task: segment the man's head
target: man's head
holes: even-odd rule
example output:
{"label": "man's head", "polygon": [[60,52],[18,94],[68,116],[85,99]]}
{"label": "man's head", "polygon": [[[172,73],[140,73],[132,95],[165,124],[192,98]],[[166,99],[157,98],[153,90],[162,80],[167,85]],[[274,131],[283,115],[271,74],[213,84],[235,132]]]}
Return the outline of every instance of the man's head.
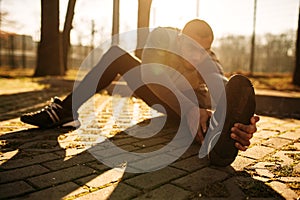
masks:
{"label": "man's head", "polygon": [[[184,27],[179,38],[179,42],[182,56],[190,62],[186,64],[187,69],[188,68],[193,69],[193,66],[188,66],[190,65],[189,63],[190,63],[195,66],[203,60],[205,54],[203,54],[203,49],[205,49],[205,51],[209,51],[214,38],[213,32],[210,26],[205,21],[197,19],[196,19],[189,21]],[[200,44],[201,48],[198,48]]]}
{"label": "man's head", "polygon": [[209,50],[211,47],[212,41],[213,43],[214,35],[212,29],[208,23],[203,20],[198,19],[194,19],[190,21],[186,23],[186,24],[182,30],[182,34],[187,36],[191,38],[200,44],[204,49]]}

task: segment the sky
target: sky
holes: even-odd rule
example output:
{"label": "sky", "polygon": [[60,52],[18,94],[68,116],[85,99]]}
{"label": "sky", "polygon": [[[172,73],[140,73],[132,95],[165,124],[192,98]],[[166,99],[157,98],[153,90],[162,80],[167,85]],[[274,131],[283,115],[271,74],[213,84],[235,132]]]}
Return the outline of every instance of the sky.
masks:
{"label": "sky", "polygon": [[[150,27],[165,26],[172,26],[182,28],[187,21],[194,18],[200,18],[206,20],[212,27],[216,37],[221,37],[228,34],[251,35],[253,30],[254,0],[153,0],[151,10],[150,23]],[[95,24],[95,37],[94,42],[98,43],[110,36],[112,27],[112,16],[113,0],[77,0],[75,8],[75,13],[73,23],[74,27],[71,33],[71,40],[73,44],[91,44],[91,34],[92,20]],[[292,29],[297,30],[299,6],[299,0],[257,0],[256,30],[257,34],[270,33],[280,33]],[[34,40],[39,40],[40,34],[40,0],[0,0],[0,10],[8,13],[1,25],[1,30],[21,34],[25,34],[32,35]],[[120,33],[136,29],[136,25],[138,0],[120,0]],[[63,26],[68,0],[60,0],[60,25]]]}

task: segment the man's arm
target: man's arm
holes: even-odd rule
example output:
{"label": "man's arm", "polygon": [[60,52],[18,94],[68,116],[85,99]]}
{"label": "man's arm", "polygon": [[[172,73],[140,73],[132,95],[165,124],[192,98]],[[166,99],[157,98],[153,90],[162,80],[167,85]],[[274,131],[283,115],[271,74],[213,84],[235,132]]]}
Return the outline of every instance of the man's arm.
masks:
{"label": "man's arm", "polygon": [[[171,107],[171,109],[177,113],[180,116],[184,115],[196,105],[179,90],[174,84],[171,79],[169,75],[171,70],[171,73],[176,73],[176,71],[169,66],[168,67],[167,57],[172,53],[168,51],[170,40],[167,31],[163,28],[157,28],[151,32],[147,40],[147,42],[142,55],[142,69],[141,71],[142,75],[142,79],[147,83],[151,82],[156,84],[149,84],[148,86],[157,97],[162,101]],[[172,99],[168,93],[169,92],[162,92],[159,84],[165,87],[177,97],[177,99]],[[184,80],[184,82],[191,87],[187,80]],[[179,75],[180,78],[184,79],[184,75]],[[181,108],[177,106],[179,101]]]}
{"label": "man's arm", "polygon": [[232,131],[231,136],[232,139],[236,140],[235,146],[240,150],[245,152],[250,144],[250,140],[253,136],[253,135],[257,130],[256,124],[259,120],[259,117],[257,116],[253,116],[250,121],[250,125],[246,125],[238,123],[234,124],[234,128],[233,126],[231,130]]}

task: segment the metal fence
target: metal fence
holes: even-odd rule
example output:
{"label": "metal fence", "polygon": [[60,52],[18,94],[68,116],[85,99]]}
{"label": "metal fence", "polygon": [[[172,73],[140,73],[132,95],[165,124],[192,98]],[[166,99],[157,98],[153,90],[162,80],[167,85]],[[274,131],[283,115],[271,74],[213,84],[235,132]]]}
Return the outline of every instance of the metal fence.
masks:
{"label": "metal fence", "polygon": [[[31,36],[12,34],[3,34],[2,32],[2,37],[0,37],[1,48],[0,51],[0,66],[8,66],[12,68],[36,68],[36,62],[38,42],[33,41]],[[92,48],[90,46],[74,45],[70,48],[68,59],[68,68],[78,68],[86,57],[90,52]]]}

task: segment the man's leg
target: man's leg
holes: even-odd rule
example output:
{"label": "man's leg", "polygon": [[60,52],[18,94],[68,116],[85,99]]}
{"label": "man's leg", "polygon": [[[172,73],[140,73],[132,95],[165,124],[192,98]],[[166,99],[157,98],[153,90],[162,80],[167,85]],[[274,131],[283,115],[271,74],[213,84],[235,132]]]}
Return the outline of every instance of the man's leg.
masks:
{"label": "man's leg", "polygon": [[68,109],[71,110],[77,111],[81,105],[97,92],[98,92],[106,88],[115,79],[118,74],[123,74],[131,69],[140,65],[142,63],[136,58],[135,58],[121,48],[117,46],[112,46],[101,58],[99,62],[91,70],[70,94],[63,100],[62,105]]}
{"label": "man's leg", "polygon": [[122,49],[116,46],[112,46],[101,58],[99,62],[91,70],[84,78],[66,98],[62,101],[57,98],[53,98],[52,103],[41,110],[32,113],[28,113],[21,116],[21,121],[30,124],[38,126],[42,128],[50,128],[52,127],[69,125],[74,126],[73,121],[78,126],[79,121],[77,120],[78,116],[77,111],[81,105],[97,92],[103,89],[109,85],[115,78],[119,73],[122,74],[131,69],[135,67],[140,65],[140,61],[132,57]]}
{"label": "man's leg", "polygon": [[[98,63],[77,86],[73,92],[71,93],[62,101],[56,98],[52,104],[37,112],[25,114],[26,115],[21,116],[21,121],[44,128],[49,128],[63,125],[77,119],[77,111],[81,105],[97,92],[108,86],[115,78],[119,74],[123,75],[124,74],[135,67],[139,66],[141,63],[139,59],[131,55],[119,47],[117,46],[113,46],[104,54]],[[154,93],[145,85],[143,83],[141,79],[141,74],[139,71],[132,78],[124,79],[127,81],[129,88],[137,84],[142,86],[135,91],[135,94],[146,102],[150,106],[157,104],[164,106],[168,116],[172,116],[179,119],[180,117],[167,105],[160,101]],[[173,93],[162,87],[162,92],[167,92],[171,94]]]}
{"label": "man's leg", "polygon": [[[107,87],[115,78],[119,74],[122,76],[132,69],[141,65],[141,61],[136,57],[130,54],[124,50],[117,46],[112,46],[108,51],[102,58],[99,62],[86,76],[74,91],[73,93],[69,94],[63,102],[63,104],[70,109],[72,108],[76,110],[88,99],[96,92],[98,92]],[[128,87],[132,89],[136,86],[141,86],[134,91],[135,95],[143,100],[147,105],[151,106],[157,104],[162,105],[165,109],[168,115],[173,118],[180,118],[168,105],[164,103],[150,90],[148,86],[144,84],[141,77],[141,73],[140,68],[135,69],[137,70],[131,71],[135,74],[130,74],[130,77],[123,77],[127,83]],[[159,86],[162,92],[169,94],[170,98],[176,98],[174,94],[169,90],[163,86]],[[96,84],[95,90],[89,89]],[[73,99],[76,98],[76,101]]]}
{"label": "man's leg", "polygon": [[[210,160],[211,164],[221,166],[226,166],[231,164],[235,159],[238,153],[238,150],[235,146],[235,141],[230,137],[231,129],[235,123],[250,124],[250,118],[254,115],[255,109],[255,98],[254,89],[249,79],[241,75],[236,75],[231,77],[225,88],[226,95],[223,94],[210,121],[209,128],[199,154],[200,157],[208,156]],[[222,101],[226,98],[226,102]]]}

